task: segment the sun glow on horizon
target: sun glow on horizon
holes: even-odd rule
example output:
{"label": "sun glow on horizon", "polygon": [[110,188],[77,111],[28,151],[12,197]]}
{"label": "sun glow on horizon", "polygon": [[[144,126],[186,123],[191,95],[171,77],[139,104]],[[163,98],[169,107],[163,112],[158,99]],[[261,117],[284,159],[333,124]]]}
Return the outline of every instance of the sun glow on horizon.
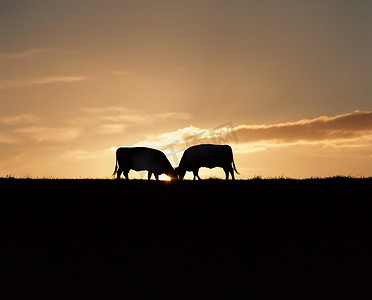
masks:
{"label": "sun glow on horizon", "polygon": [[165,174],[161,174],[159,177],[159,180],[166,181],[171,181],[171,178]]}

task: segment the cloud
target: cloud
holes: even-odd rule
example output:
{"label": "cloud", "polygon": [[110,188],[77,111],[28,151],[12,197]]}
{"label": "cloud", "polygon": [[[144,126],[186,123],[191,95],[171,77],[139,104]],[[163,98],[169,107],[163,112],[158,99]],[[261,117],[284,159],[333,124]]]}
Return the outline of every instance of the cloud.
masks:
{"label": "cloud", "polygon": [[74,83],[84,81],[88,79],[88,77],[84,76],[49,76],[45,77],[41,77],[30,79],[8,80],[4,81],[0,81],[0,89],[7,89],[24,88],[43,85],[59,83]]}
{"label": "cloud", "polygon": [[14,136],[14,135],[6,133],[0,133],[0,144],[14,144],[19,142],[19,139]]}
{"label": "cloud", "polygon": [[21,141],[19,134],[13,131],[26,126],[34,125],[40,121],[40,118],[35,115],[31,114],[18,114],[20,115],[4,116],[0,116],[0,144],[13,144],[17,143]]}
{"label": "cloud", "polygon": [[107,134],[115,134],[123,132],[126,126],[122,124],[101,124],[103,125],[98,125],[96,129],[95,130],[97,133],[106,135]]}
{"label": "cloud", "polygon": [[191,114],[183,112],[171,112],[167,113],[156,113],[152,115],[153,119],[156,120],[160,120],[177,119],[186,120],[191,118],[192,116]]}
{"label": "cloud", "polygon": [[35,123],[41,119],[37,116],[32,114],[20,114],[18,115],[8,116],[4,116],[0,117],[0,123],[8,125],[14,125]]}
{"label": "cloud", "polygon": [[70,160],[74,160],[79,161],[87,160],[96,159],[109,156],[113,156],[112,151],[106,150],[108,149],[101,151],[89,151],[82,149],[79,149],[75,150],[70,150],[60,156],[65,159],[66,158]]}
{"label": "cloud", "polygon": [[68,124],[56,124],[51,126],[42,118],[33,114],[20,114],[16,115],[0,116],[0,143],[5,144],[12,144],[24,142],[28,139],[38,142],[64,142],[74,140],[82,134],[83,130],[82,128],[76,126],[72,126]]}
{"label": "cloud", "polygon": [[131,110],[124,107],[111,107],[102,108],[88,108],[82,109],[83,114],[79,116],[59,123],[54,121],[51,126],[50,120],[44,119],[33,114],[20,114],[16,115],[0,116],[0,144],[14,144],[24,142],[32,141],[40,143],[51,143],[72,141],[82,136],[89,136],[118,134],[122,133],[130,126],[149,125],[158,122],[165,122],[171,119],[184,119],[189,117],[189,114],[183,113],[175,113],[171,112],[165,113],[150,114],[146,112]]}
{"label": "cloud", "polygon": [[112,133],[113,134],[121,132],[128,127],[136,125],[150,125],[161,122],[165,122],[171,120],[185,120],[191,118],[191,114],[183,112],[176,112],[156,113],[152,114],[148,112],[144,111],[130,109],[118,106],[108,106],[110,107],[96,108],[94,107],[81,109],[85,115],[76,121],[81,124],[85,123],[89,123],[91,127],[96,128],[96,133],[108,134]]}
{"label": "cloud", "polygon": [[46,53],[50,51],[50,49],[46,48],[31,48],[33,49],[28,49],[23,51],[13,52],[7,52],[9,53],[4,52],[0,52],[0,60],[15,59],[21,59],[36,56],[40,54]]}
{"label": "cloud", "polygon": [[14,131],[24,137],[30,138],[38,142],[64,142],[68,141],[73,140],[80,136],[81,132],[81,128],[67,127],[61,127],[39,126],[31,126],[27,127],[22,127]]}
{"label": "cloud", "polygon": [[158,121],[162,121],[172,119],[181,119],[183,120],[191,118],[193,116],[191,114],[183,112],[174,112],[158,113],[150,114],[149,112],[138,110],[129,109],[124,107],[118,106],[108,106],[110,107],[94,108],[82,108],[81,110],[90,116],[98,120],[116,122],[132,123],[141,124],[147,124],[152,123]]}
{"label": "cloud", "polygon": [[358,138],[372,134],[372,111],[366,111],[364,112],[358,111],[353,112],[332,117],[324,116],[312,119],[301,120],[294,122],[281,123],[268,125],[241,125],[236,127],[235,130],[240,142],[247,143],[260,141],[264,141],[276,144],[285,143],[313,143],[338,140],[348,140]]}
{"label": "cloud", "polygon": [[112,71],[112,74],[119,76],[125,77],[129,77],[133,76],[133,73],[129,71],[123,70],[116,70]]}
{"label": "cloud", "polygon": [[44,77],[40,78],[30,81],[30,83],[37,85],[49,84],[54,83],[72,83],[87,80],[88,78],[84,76],[51,76],[47,77]]}
{"label": "cloud", "polygon": [[270,147],[280,147],[299,144],[317,144],[323,147],[340,148],[347,148],[366,147],[371,145],[372,141],[372,111],[355,111],[350,113],[334,116],[333,117],[323,116],[311,119],[306,119],[293,122],[280,123],[267,125],[241,125],[233,127],[231,123],[204,129],[193,126],[190,126],[155,136],[148,136],[146,140],[138,142],[133,146],[143,146],[154,147],[160,149],[169,149],[178,153],[193,145],[206,143],[223,144],[229,144],[233,147],[235,152],[245,153],[250,152],[263,151]]}
{"label": "cloud", "polygon": [[155,136],[148,136],[146,140],[139,142],[131,146],[138,147],[149,147],[158,149],[163,151],[168,158],[174,166],[178,165],[181,157],[183,153],[189,146],[198,144],[207,143],[211,143],[211,136],[209,131],[204,129],[199,128],[194,126],[187,126],[189,127],[182,128],[175,131],[168,132]]}

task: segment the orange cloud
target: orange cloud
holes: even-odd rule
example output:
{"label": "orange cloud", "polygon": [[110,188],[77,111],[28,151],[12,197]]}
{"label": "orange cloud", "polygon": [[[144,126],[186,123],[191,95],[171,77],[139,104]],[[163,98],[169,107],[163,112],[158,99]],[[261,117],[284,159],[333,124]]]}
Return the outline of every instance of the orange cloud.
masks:
{"label": "orange cloud", "polygon": [[31,114],[18,114],[20,115],[6,116],[1,116],[0,119],[0,124],[13,125],[26,124],[33,123],[37,122],[40,118],[38,116]]}
{"label": "orange cloud", "polygon": [[79,128],[67,127],[58,127],[56,128],[48,126],[31,126],[27,127],[21,128],[15,131],[24,136],[32,139],[38,142],[64,142],[76,139],[78,137],[81,135],[81,131]]}
{"label": "orange cloud", "polygon": [[28,49],[23,51],[15,52],[10,52],[6,53],[4,52],[0,52],[0,59],[21,59],[35,56],[41,54],[46,53],[50,51],[50,49],[44,48],[35,48],[31,49]]}
{"label": "orange cloud", "polygon": [[24,88],[43,85],[59,83],[74,83],[84,81],[88,79],[88,77],[82,76],[47,76],[49,77],[44,77],[28,79],[22,79],[12,80],[0,81],[0,89],[9,89]]}
{"label": "orange cloud", "polygon": [[267,148],[306,144],[319,145],[323,147],[340,148],[363,148],[371,145],[372,141],[372,111],[367,111],[363,112],[357,111],[332,117],[324,116],[292,122],[281,123],[266,125],[240,125],[232,128],[232,122],[224,124],[227,126],[220,126],[204,129],[193,126],[182,128],[175,131],[163,133],[157,136],[150,136],[145,140],[137,143],[133,146],[144,146],[157,148],[162,150],[168,155],[173,155],[175,152],[179,157],[185,149],[192,145],[208,143],[229,144],[233,147],[235,152],[244,153],[248,153],[267,150]]}
{"label": "orange cloud", "polygon": [[345,140],[358,138],[372,134],[372,111],[355,111],[353,112],[332,117],[322,116],[317,118],[301,120],[296,122],[291,122],[268,125],[242,125],[235,127],[235,131],[239,139],[239,142],[245,143],[249,143],[261,141],[268,141],[271,143],[289,143],[312,142],[339,140]]}

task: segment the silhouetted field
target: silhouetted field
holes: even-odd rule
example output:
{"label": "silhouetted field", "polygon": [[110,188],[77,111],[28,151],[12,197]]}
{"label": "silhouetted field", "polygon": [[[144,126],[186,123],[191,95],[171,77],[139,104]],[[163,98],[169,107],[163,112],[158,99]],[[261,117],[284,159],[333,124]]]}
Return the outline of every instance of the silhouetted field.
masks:
{"label": "silhouetted field", "polygon": [[[254,299],[370,299],[369,288],[372,262],[372,210],[371,195],[372,179],[332,178],[330,179],[294,180],[289,179],[232,181],[214,180],[176,182],[95,180],[0,179],[1,199],[0,203],[2,252],[1,266],[8,274],[2,285],[16,284],[10,295],[14,298],[34,296],[38,299],[65,299],[71,295],[84,299],[93,295],[104,298],[116,295],[118,299],[246,299],[250,296]],[[134,297],[128,297],[128,290],[134,291]]]}

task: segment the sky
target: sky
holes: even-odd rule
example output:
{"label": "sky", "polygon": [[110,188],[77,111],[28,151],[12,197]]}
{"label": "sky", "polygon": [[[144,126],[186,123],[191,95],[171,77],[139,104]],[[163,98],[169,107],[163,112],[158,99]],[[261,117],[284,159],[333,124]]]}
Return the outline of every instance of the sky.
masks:
{"label": "sky", "polygon": [[[365,0],[346,1],[342,0],[264,0],[260,1],[238,0],[132,0],[76,0],[72,1],[36,0],[0,0],[0,177],[8,176],[42,178],[110,178],[115,166],[115,150],[121,146],[148,146],[164,151],[173,166],[177,166],[184,150],[189,146],[202,143],[229,144],[233,149],[240,180],[255,177],[288,177],[299,178],[331,176],[372,176],[372,2]],[[225,177],[222,169],[201,169],[201,177]],[[130,178],[143,178],[145,173],[131,171]]]}

